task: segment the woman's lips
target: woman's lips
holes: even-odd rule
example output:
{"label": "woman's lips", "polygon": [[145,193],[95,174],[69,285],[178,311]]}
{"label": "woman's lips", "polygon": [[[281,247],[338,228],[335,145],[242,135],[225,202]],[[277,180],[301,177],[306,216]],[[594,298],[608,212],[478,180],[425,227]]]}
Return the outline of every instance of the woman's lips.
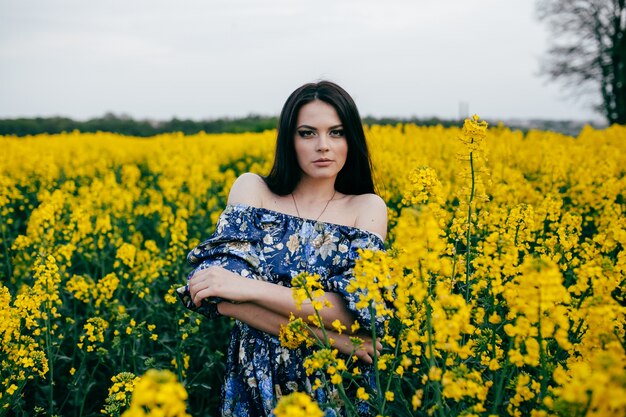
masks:
{"label": "woman's lips", "polygon": [[329,166],[332,162],[332,160],[315,160],[317,161],[313,161],[313,164],[317,166],[322,167]]}

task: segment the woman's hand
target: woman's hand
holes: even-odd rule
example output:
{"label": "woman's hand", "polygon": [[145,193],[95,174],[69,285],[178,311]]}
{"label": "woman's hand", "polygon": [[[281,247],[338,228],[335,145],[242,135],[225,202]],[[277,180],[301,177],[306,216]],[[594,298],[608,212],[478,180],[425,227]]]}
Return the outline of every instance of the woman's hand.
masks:
{"label": "woman's hand", "polygon": [[250,286],[254,281],[241,276],[218,266],[212,266],[202,270],[196,271],[189,281],[188,285],[192,300],[196,306],[200,306],[202,300],[209,297],[217,297],[236,302],[243,302],[248,301]]}
{"label": "woman's hand", "polygon": [[[370,336],[359,334],[352,336],[345,333],[340,334],[336,332],[327,330],[326,332],[328,337],[334,341],[332,346],[338,349],[342,353],[349,355],[356,355],[357,358],[369,364],[373,363],[374,349],[373,339]],[[356,348],[350,339],[351,337],[363,340],[363,342]],[[376,344],[376,355],[379,356],[382,350],[382,345],[377,339]]]}

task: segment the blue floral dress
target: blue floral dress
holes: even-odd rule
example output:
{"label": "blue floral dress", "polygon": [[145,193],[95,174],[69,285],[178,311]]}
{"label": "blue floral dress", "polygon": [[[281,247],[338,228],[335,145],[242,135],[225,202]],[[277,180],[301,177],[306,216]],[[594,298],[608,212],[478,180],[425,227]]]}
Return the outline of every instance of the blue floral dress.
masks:
{"label": "blue floral dress", "polygon": [[[324,290],[340,294],[363,328],[371,332],[371,318],[367,309],[357,309],[358,295],[346,291],[359,249],[383,250],[383,241],[378,235],[358,228],[306,219],[263,208],[239,204],[227,206],[220,216],[214,234],[187,254],[189,263],[196,268],[189,277],[197,270],[217,265],[248,278],[263,280],[287,287],[291,287],[291,279],[303,272],[319,274]],[[302,362],[312,351],[308,348],[289,349],[281,346],[277,337],[255,329],[240,321],[235,321],[229,346],[225,379],[222,394],[222,415],[240,417],[269,416],[281,396],[296,391],[303,391],[313,395],[320,405],[329,402],[328,393],[324,389],[311,390],[316,375],[307,376]],[[215,304],[220,298],[205,300],[200,308],[196,308],[185,293],[186,287],[182,287],[178,293],[186,306],[210,318],[219,317]],[[372,367],[359,362],[359,366],[369,380]],[[384,318],[376,317],[376,329],[383,331]],[[366,404],[359,404],[362,414],[368,414]],[[336,415],[332,409],[326,409],[326,416]]]}

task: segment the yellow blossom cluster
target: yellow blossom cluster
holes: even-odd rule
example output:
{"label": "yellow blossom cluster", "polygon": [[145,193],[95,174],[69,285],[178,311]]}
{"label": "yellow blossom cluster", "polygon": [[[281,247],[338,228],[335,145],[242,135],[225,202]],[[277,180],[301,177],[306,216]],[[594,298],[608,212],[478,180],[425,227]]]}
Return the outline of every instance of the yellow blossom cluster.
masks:
{"label": "yellow blossom cluster", "polygon": [[394,260],[384,252],[358,249],[359,261],[355,267],[353,277],[346,289],[349,293],[356,293],[359,301],[355,304],[358,309],[367,309],[371,307],[378,317],[386,317],[391,316],[391,312],[387,304],[394,301],[394,282],[393,277],[395,269]]}
{"label": "yellow blossom cluster", "polygon": [[79,341],[77,345],[79,349],[84,349],[88,352],[92,352],[97,348],[103,346],[105,339],[105,332],[109,327],[109,323],[105,320],[99,317],[94,317],[87,319],[83,329],[84,334],[80,335]]}
{"label": "yellow blossom cluster", "polygon": [[311,399],[311,397],[304,393],[298,392],[294,392],[294,393],[281,397],[274,411],[275,417],[322,417],[324,414],[319,407],[316,402]]}
{"label": "yellow blossom cluster", "polygon": [[135,382],[130,403],[130,407],[122,414],[122,417],[190,417],[186,410],[186,405],[187,393],[185,389],[178,381],[175,375],[170,371],[150,369]]}
{"label": "yellow blossom cluster", "polygon": [[59,316],[58,307],[61,303],[59,295],[59,285],[61,278],[55,258],[50,255],[36,258],[32,269],[33,285],[24,285],[20,294],[12,297],[7,287],[0,285],[0,339],[2,343],[0,354],[2,369],[0,376],[5,393],[0,395],[0,404],[4,410],[14,401],[14,396],[20,392],[26,384],[37,376],[43,378],[47,376],[50,369],[50,359],[47,354],[53,349],[57,348],[63,339],[63,335],[55,321]]}
{"label": "yellow blossom cluster", "polygon": [[319,299],[323,297],[324,293],[320,280],[320,276],[316,274],[301,273],[292,279],[292,291],[294,300],[297,308],[301,308],[303,302],[311,299],[312,306],[315,311],[318,311],[322,309],[324,303]]}
{"label": "yellow blossom cluster", "polygon": [[[469,370],[466,365],[462,364],[457,367],[446,371],[442,376],[441,381],[444,397],[458,401],[465,399],[474,398],[478,400],[478,404],[483,404],[487,397],[490,388],[494,383],[491,381],[483,381],[481,374],[478,370]],[[475,412],[480,413],[485,411],[484,407],[479,405],[472,410]]]}
{"label": "yellow blossom cluster", "polygon": [[[511,322],[504,326],[504,330],[509,337],[513,338],[515,347],[510,352],[510,361],[519,367],[525,364],[539,367],[540,353],[547,354],[544,340],[553,337],[562,349],[567,349],[571,346],[568,340],[569,330],[569,318],[567,305],[570,301],[570,295],[562,284],[562,278],[558,266],[554,263],[544,258],[527,258],[521,266],[520,270],[521,274],[515,277],[506,284],[503,294],[509,308],[507,319]],[[520,349],[523,343],[526,354],[522,355]]]}
{"label": "yellow blossom cluster", "polygon": [[122,372],[110,378],[113,384],[108,390],[108,395],[105,401],[105,407],[100,411],[104,414],[112,417],[121,415],[121,411],[130,405],[131,396],[134,390],[136,385],[140,378],[129,372]]}
{"label": "yellow blossom cluster", "polygon": [[427,167],[419,167],[411,171],[408,176],[409,186],[403,193],[402,203],[408,205],[423,204],[430,202],[437,204],[441,206],[444,202],[442,192],[442,186],[434,169],[426,166]]}
{"label": "yellow blossom cluster", "polygon": [[294,350],[304,344],[308,347],[313,346],[313,340],[309,334],[309,328],[302,318],[295,318],[292,313],[288,325],[281,325],[279,334],[279,338],[281,345]]}
{"label": "yellow blossom cluster", "polygon": [[318,371],[326,372],[325,373],[331,384],[338,385],[343,382],[342,372],[348,370],[346,362],[343,358],[339,357],[337,349],[321,348],[316,350],[308,357],[304,360],[304,365],[307,375],[319,375]]}

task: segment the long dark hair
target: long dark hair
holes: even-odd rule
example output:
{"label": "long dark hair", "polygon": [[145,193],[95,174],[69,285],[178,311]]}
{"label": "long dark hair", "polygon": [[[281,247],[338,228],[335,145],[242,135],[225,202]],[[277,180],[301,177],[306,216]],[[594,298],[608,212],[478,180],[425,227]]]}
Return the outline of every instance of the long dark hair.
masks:
{"label": "long dark hair", "polygon": [[347,158],[335,181],[335,189],[341,193],[355,195],[375,192],[372,176],[371,162],[361,121],[356,105],[348,93],[338,85],[329,81],[322,81],[315,83],[308,83],[295,90],[288,98],[280,114],[274,163],[270,172],[264,179],[271,191],[278,195],[286,195],[292,192],[300,180],[302,172],[297,161],[294,142],[297,119],[301,107],[315,100],[320,100],[334,107],[342,123],[348,146]]}

